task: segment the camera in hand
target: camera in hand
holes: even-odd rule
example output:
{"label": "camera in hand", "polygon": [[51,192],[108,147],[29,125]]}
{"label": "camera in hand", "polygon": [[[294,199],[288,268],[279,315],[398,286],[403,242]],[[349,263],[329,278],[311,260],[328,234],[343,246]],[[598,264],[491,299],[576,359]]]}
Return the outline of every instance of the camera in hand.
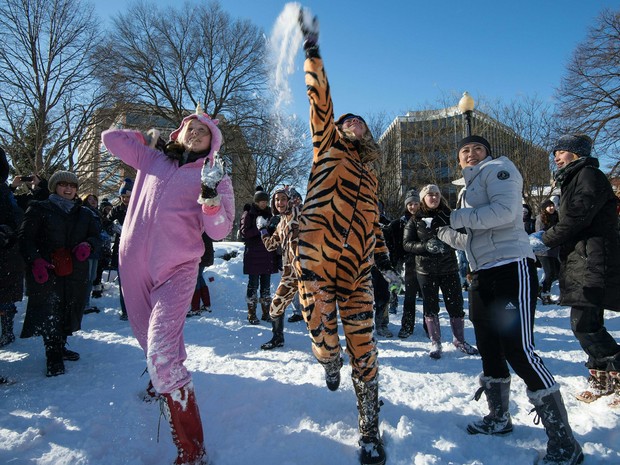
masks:
{"label": "camera in hand", "polygon": [[33,176],[20,176],[20,180],[23,182],[32,182],[34,178]]}

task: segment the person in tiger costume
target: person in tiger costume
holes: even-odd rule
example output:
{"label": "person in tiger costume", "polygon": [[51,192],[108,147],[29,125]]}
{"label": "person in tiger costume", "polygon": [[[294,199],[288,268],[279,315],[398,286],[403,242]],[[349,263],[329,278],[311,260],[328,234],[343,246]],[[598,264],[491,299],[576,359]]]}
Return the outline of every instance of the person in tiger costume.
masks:
{"label": "person in tiger costume", "polygon": [[379,431],[378,371],[377,348],[373,329],[373,290],[370,271],[374,263],[389,282],[399,281],[399,277],[392,268],[380,226],[377,193],[377,179],[371,165],[379,157],[379,149],[362,117],[349,113],[343,115],[335,121],[329,86],[318,47],[318,21],[305,9],[300,9],[299,22],[304,39],[305,60],[304,68],[310,107],[310,121],[313,149],[313,158],[305,201],[300,217],[298,251],[300,274],[299,289],[305,321],[309,330],[314,355],[326,371],[326,385],[334,392],[340,384],[340,369],[343,363],[336,316],[340,315],[352,368],[352,379],[357,399],[362,464],[385,464],[385,453]]}
{"label": "person in tiger costume", "polygon": [[273,336],[271,340],[261,345],[261,349],[269,350],[284,346],[283,323],[285,309],[292,301],[298,290],[298,277],[297,270],[294,266],[297,254],[297,247],[299,227],[299,208],[293,205],[289,189],[285,187],[276,190],[272,197],[272,211],[278,213],[280,219],[274,231],[270,234],[268,228],[269,220],[258,215],[256,222],[263,242],[267,251],[274,251],[280,246],[282,250],[283,268],[281,279],[274,296],[271,301],[269,314],[271,319]]}

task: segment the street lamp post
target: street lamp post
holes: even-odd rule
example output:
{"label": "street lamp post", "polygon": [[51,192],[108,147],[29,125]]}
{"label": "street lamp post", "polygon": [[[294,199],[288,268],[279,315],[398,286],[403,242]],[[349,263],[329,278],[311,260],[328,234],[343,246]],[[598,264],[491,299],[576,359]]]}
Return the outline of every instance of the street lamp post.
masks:
{"label": "street lamp post", "polygon": [[472,115],[475,103],[473,99],[468,92],[464,92],[463,95],[458,104],[459,111],[465,115],[466,123],[466,130],[467,136],[471,136],[472,132],[471,130],[472,122]]}

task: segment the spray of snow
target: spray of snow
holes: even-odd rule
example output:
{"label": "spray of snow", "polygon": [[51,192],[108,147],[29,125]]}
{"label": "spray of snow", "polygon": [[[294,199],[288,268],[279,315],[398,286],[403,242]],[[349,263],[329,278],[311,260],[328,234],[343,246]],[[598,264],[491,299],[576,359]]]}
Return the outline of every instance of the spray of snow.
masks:
{"label": "spray of snow", "polygon": [[286,4],[277,19],[274,25],[271,36],[268,41],[269,54],[273,76],[275,98],[275,102],[274,106],[276,111],[280,111],[283,106],[289,105],[292,101],[289,78],[295,72],[295,59],[301,45],[303,38],[298,23],[298,19],[301,6],[299,3],[292,2]]}

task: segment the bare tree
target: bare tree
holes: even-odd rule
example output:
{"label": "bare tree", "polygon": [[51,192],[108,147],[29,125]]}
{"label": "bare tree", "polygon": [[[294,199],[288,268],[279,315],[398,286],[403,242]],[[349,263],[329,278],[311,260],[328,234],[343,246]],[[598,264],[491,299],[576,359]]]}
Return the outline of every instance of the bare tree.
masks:
{"label": "bare tree", "polygon": [[522,174],[523,180],[523,196],[526,202],[535,210],[542,201],[550,196],[551,174],[551,159],[548,149],[551,144],[551,139],[556,131],[552,106],[536,96],[526,96],[514,100],[508,103],[498,102],[487,104],[485,109],[491,116],[511,129],[517,137],[505,141],[506,153],[502,153],[510,158]]}
{"label": "bare tree", "polygon": [[112,32],[100,52],[103,59],[99,76],[116,95],[119,102],[144,103],[159,109],[159,116],[177,122],[200,103],[209,115],[225,115],[229,123],[244,126],[260,124],[255,117],[259,101],[256,97],[264,92],[266,80],[264,65],[265,46],[261,30],[247,21],[234,20],[215,2],[159,7],[156,3],[142,0],[114,19]]}
{"label": "bare tree", "polygon": [[93,15],[93,7],[79,0],[4,0],[0,6],[0,87],[0,142],[6,146],[13,165],[23,172],[49,173],[61,165],[66,165],[72,170],[76,145],[93,111],[100,102],[102,96],[93,74],[93,52],[100,42],[98,23]]}
{"label": "bare tree", "polygon": [[597,150],[616,160],[620,159],[620,12],[607,9],[601,13],[584,41],[577,46],[557,94],[559,100],[558,113],[562,120],[564,132],[578,130],[589,134],[596,142]]}

